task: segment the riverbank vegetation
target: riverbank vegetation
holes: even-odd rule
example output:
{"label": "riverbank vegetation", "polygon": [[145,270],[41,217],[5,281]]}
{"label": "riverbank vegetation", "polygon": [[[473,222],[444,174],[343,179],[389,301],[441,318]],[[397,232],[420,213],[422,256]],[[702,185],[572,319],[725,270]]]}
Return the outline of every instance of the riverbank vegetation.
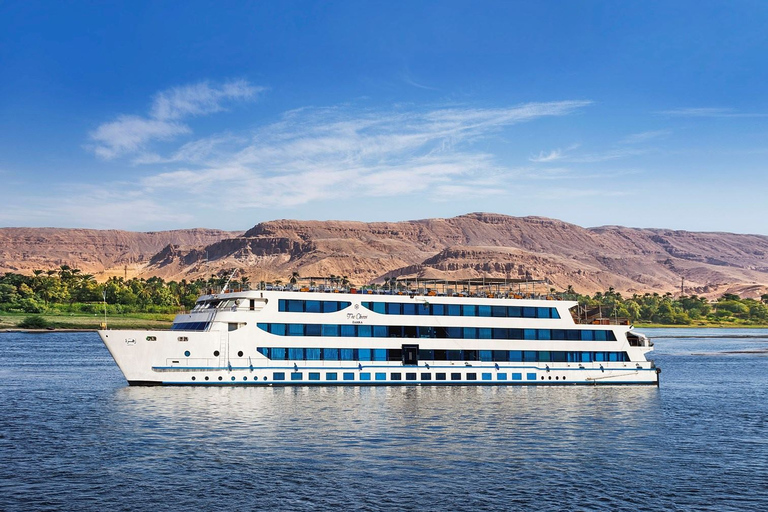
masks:
{"label": "riverbank vegetation", "polygon": [[[175,313],[191,309],[199,295],[223,287],[227,280],[226,276],[213,275],[208,279],[166,281],[158,277],[125,279],[121,277],[112,277],[104,283],[97,283],[92,275],[83,273],[78,269],[63,265],[54,270],[35,270],[31,276],[9,273],[0,276],[0,328],[18,327],[25,321],[27,326],[38,325],[42,328],[55,328],[90,329],[97,328],[106,315],[110,327],[133,328],[168,328]],[[591,295],[576,294],[571,287],[560,294],[552,288],[551,293],[560,298],[578,301],[581,305],[607,318],[625,318],[635,325],[720,326],[768,326],[768,293],[759,299],[743,298],[733,294],[726,294],[713,301],[694,295],[675,297],[670,294],[649,293],[625,297],[611,289]],[[250,284],[246,276],[229,285],[235,288],[248,288]],[[340,285],[348,284],[347,279],[338,279]],[[298,276],[295,272],[289,281],[294,283]],[[258,283],[263,287],[274,283]]]}

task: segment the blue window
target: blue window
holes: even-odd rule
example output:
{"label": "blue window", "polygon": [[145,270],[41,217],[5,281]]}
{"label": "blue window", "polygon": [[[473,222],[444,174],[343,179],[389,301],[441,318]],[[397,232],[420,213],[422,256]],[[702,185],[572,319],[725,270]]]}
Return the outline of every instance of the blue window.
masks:
{"label": "blue window", "polygon": [[397,380],[402,380],[402,376],[401,373],[391,373],[390,376],[390,380],[394,381]]}
{"label": "blue window", "polygon": [[370,325],[358,325],[358,336],[361,337],[371,337],[372,333],[372,329]]}
{"label": "blue window", "polygon": [[490,317],[491,315],[491,306],[485,306],[481,305],[477,307],[477,315],[481,317]]}
{"label": "blue window", "polygon": [[339,360],[339,349],[333,348],[324,348],[323,351],[322,359],[324,360],[328,360],[332,361]]}
{"label": "blue window", "polygon": [[397,303],[387,303],[386,306],[386,314],[391,314],[400,315],[401,313],[401,304]]}
{"label": "blue window", "polygon": [[522,308],[517,306],[509,306],[507,309],[507,315],[508,317],[517,318],[522,317]]}
{"label": "blue window", "polygon": [[319,381],[320,379],[320,373],[318,372],[309,372],[308,376],[309,380],[313,381],[314,380]]}
{"label": "blue window", "polygon": [[354,373],[352,372],[344,372],[343,375],[343,380],[348,381],[354,381]]}
{"label": "blue window", "polygon": [[527,373],[527,380],[536,380],[536,373]]}
{"label": "blue window", "polygon": [[402,305],[404,315],[415,315],[416,313],[416,304],[412,303],[406,303]]}
{"label": "blue window", "polygon": [[521,351],[515,350],[513,351],[509,351],[509,361],[516,362],[521,362],[524,360],[523,357],[523,352]]}
{"label": "blue window", "polygon": [[262,330],[268,332],[269,332],[269,324],[265,323],[257,323],[257,327]]}
{"label": "blue window", "polygon": [[357,350],[358,353],[357,360],[362,361],[373,361],[372,356],[371,349],[366,349],[362,348]]}
{"label": "blue window", "polygon": [[447,327],[446,329],[447,337],[450,338],[462,338],[463,332],[462,328],[460,327]]}
{"label": "blue window", "polygon": [[551,316],[551,318],[555,319],[559,319],[560,317],[560,316],[556,308],[551,308],[550,312]]}
{"label": "blue window", "polygon": [[581,330],[581,340],[584,341],[593,341],[594,339],[594,335],[593,331],[589,330]]}
{"label": "blue window", "polygon": [[536,329],[524,329],[524,339],[529,340],[535,340],[536,338]]}
{"label": "blue window", "polygon": [[308,360],[320,360],[321,353],[321,349],[319,348],[306,348],[305,353],[307,361]]}
{"label": "blue window", "polygon": [[491,339],[492,328],[478,328],[478,338],[481,339]]}
{"label": "blue window", "polygon": [[490,373],[482,373],[482,380],[492,380],[492,374]]}
{"label": "blue window", "polygon": [[270,351],[270,358],[274,360],[285,360],[286,358],[286,349],[284,348],[271,348]]}
{"label": "blue window", "polygon": [[416,314],[421,315],[430,315],[430,309],[429,304],[425,303],[420,303],[422,304],[417,305],[416,312]]}
{"label": "blue window", "polygon": [[272,334],[284,336],[285,334],[285,324],[270,324],[270,331],[268,331]]}
{"label": "blue window", "polygon": [[522,374],[520,373],[512,373],[511,378],[512,376],[512,380],[522,380]]}
{"label": "blue window", "polygon": [[326,324],[322,325],[322,336],[338,336],[339,334],[339,326],[337,325],[330,324]]}
{"label": "blue window", "polygon": [[489,362],[493,361],[492,356],[492,351],[488,350],[480,350],[479,353],[479,360],[485,362]]}
{"label": "blue window", "polygon": [[326,374],[326,380],[329,381],[334,381],[338,380],[336,372],[329,372],[327,373]]}
{"label": "blue window", "polygon": [[408,372],[410,373],[406,373],[406,380],[413,381],[417,380],[417,375],[414,371],[414,373]]}
{"label": "blue window", "polygon": [[442,304],[433,304],[431,305],[432,315],[441,316],[445,315],[445,306]]}
{"label": "blue window", "polygon": [[308,300],[310,301],[306,301],[306,312],[316,313],[320,313],[321,311],[321,305],[320,301],[314,300]]}
{"label": "blue window", "polygon": [[581,355],[581,362],[592,362],[592,353],[590,352],[582,352]]}
{"label": "blue window", "polygon": [[509,339],[509,330],[504,328],[494,328],[493,327],[492,332],[493,339]]}
{"label": "blue window", "polygon": [[294,381],[303,380],[303,373],[301,372],[294,372],[292,373],[291,374],[291,380]]}
{"label": "blue window", "polygon": [[261,347],[256,350],[261,354],[269,358],[269,348]]}
{"label": "blue window", "polygon": [[463,305],[462,308],[462,316],[477,316],[477,309],[475,305]]}
{"label": "blue window", "polygon": [[373,336],[376,337],[387,337],[388,335],[388,331],[387,326],[383,326],[375,325],[377,326],[373,326]]}
{"label": "blue window", "polygon": [[288,348],[288,356],[289,360],[304,360],[304,349],[302,348]]}
{"label": "blue window", "polygon": [[322,326],[319,324],[307,324],[306,327],[306,336],[321,336],[321,330]]}
{"label": "blue window", "polygon": [[522,359],[526,362],[537,362],[538,360],[538,352],[534,351],[524,351],[523,355],[524,359]]}
{"label": "blue window", "polygon": [[522,309],[523,317],[526,318],[535,318],[536,316],[536,308],[532,307],[523,307]]}
{"label": "blue window", "polygon": [[498,362],[508,362],[509,360],[509,351],[503,350],[494,350],[492,353],[493,361]]}
{"label": "blue window", "polygon": [[549,362],[551,361],[550,352],[548,351],[539,351],[538,355],[539,361],[540,362]]}
{"label": "blue window", "polygon": [[497,380],[507,380],[507,373],[497,373]]}
{"label": "blue window", "polygon": [[375,380],[379,381],[383,381],[386,380],[386,373],[382,372],[379,372],[375,373]]}
{"label": "blue window", "polygon": [[273,375],[273,380],[276,381],[280,381],[285,380],[285,373],[283,372],[274,372]]}
{"label": "blue window", "polygon": [[467,373],[466,376],[466,380],[477,380],[477,374],[475,373]]}
{"label": "blue window", "polygon": [[605,354],[602,352],[595,352],[594,355],[594,361],[599,362],[604,362],[605,360]]}
{"label": "blue window", "polygon": [[538,332],[538,339],[541,340],[549,340],[551,337],[551,331],[548,329],[539,329]]}
{"label": "blue window", "polygon": [[442,381],[446,380],[446,373],[436,373],[435,378],[435,380],[442,380]]}
{"label": "blue window", "polygon": [[372,352],[372,360],[375,361],[387,361],[387,350],[385,349],[373,349]]}
{"label": "blue window", "polygon": [[463,328],[463,338],[466,339],[476,339],[477,337],[477,328],[471,327],[467,327]]}
{"label": "blue window", "polygon": [[356,360],[355,353],[355,349],[340,349],[340,359],[344,361],[351,361]]}
{"label": "blue window", "polygon": [[461,373],[451,373],[451,380],[461,380]]}
{"label": "blue window", "polygon": [[370,381],[371,379],[371,374],[367,372],[362,372],[361,371],[359,380],[364,381]]}
{"label": "blue window", "polygon": [[288,335],[293,336],[303,336],[304,334],[304,324],[288,324]]}
{"label": "blue window", "polygon": [[290,312],[303,312],[304,310],[304,301],[298,300],[287,300],[287,311]]}
{"label": "blue window", "polygon": [[424,381],[431,380],[432,378],[432,374],[430,373],[421,373],[421,380]]}
{"label": "blue window", "polygon": [[506,317],[507,315],[507,308],[504,306],[492,306],[491,308],[491,312],[493,317]]}
{"label": "blue window", "polygon": [[458,361],[463,359],[463,355],[461,350],[448,350],[447,353],[447,360],[452,361]]}
{"label": "blue window", "polygon": [[447,307],[447,312],[448,316],[461,316],[461,306],[459,305],[453,304],[449,304]]}
{"label": "blue window", "polygon": [[373,311],[380,314],[385,314],[386,312],[385,303],[381,302],[376,302],[372,304],[373,306]]}
{"label": "blue window", "polygon": [[550,318],[550,314],[551,308],[544,307],[541,307],[537,308],[537,317],[540,318]]}
{"label": "blue window", "polygon": [[606,341],[606,331],[602,330],[598,330],[600,331],[594,331],[594,340],[597,341]]}
{"label": "blue window", "polygon": [[355,332],[355,325],[341,325],[341,336],[344,337],[354,337],[356,333]]}

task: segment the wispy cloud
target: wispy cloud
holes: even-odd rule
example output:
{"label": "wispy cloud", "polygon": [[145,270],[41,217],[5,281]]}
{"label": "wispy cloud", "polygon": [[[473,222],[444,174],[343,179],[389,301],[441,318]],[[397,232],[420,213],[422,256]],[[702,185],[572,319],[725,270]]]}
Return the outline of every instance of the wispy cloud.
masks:
{"label": "wispy cloud", "polygon": [[576,149],[581,145],[578,144],[574,144],[563,150],[559,148],[548,152],[540,151],[538,155],[533,156],[529,157],[529,161],[536,163],[548,163],[553,162],[564,159],[568,153]]}
{"label": "wispy cloud", "polygon": [[538,156],[533,156],[528,159],[532,162],[541,163],[551,162],[562,159],[562,150],[558,149],[550,151],[550,153],[540,152]]}
{"label": "wispy cloud", "polygon": [[664,137],[665,137],[672,132],[669,130],[655,130],[651,131],[647,131],[628,135],[619,141],[622,144],[639,144]]}
{"label": "wispy cloud", "polygon": [[238,149],[215,153],[221,140],[199,140],[176,152],[174,158],[185,168],[152,176],[143,180],[141,184],[151,190],[176,189],[197,197],[224,194],[235,186],[249,194],[229,194],[227,205],[232,208],[304,204],[311,201],[336,197],[341,193],[372,197],[395,196],[439,189],[442,197],[454,190],[479,189],[472,184],[493,175],[496,181],[504,177],[492,155],[471,150],[472,143],[508,126],[549,116],[564,116],[590,104],[586,100],[546,103],[532,103],[497,109],[447,108],[420,111],[355,111],[343,107],[296,110],[286,113],[281,120],[256,131]]}
{"label": "wispy cloud", "polygon": [[737,118],[760,117],[768,117],[767,113],[751,113],[739,112],[731,108],[707,107],[696,107],[692,108],[679,108],[656,112],[659,114],[678,117],[684,117]]}
{"label": "wispy cloud", "polygon": [[254,86],[242,80],[216,85],[206,82],[171,88],[155,95],[148,116],[124,115],[118,116],[116,120],[102,124],[89,134],[89,139],[93,142],[85,146],[103,159],[112,159],[144,150],[149,142],[155,140],[169,140],[192,132],[191,128],[180,121],[192,117],[206,115],[224,110],[226,102],[251,100],[265,89]]}

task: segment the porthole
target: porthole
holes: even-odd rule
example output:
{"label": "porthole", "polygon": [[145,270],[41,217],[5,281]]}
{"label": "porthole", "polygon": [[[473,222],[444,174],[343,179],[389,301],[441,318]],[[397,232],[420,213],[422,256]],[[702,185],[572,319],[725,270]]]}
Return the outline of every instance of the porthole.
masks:
{"label": "porthole", "polygon": [[233,381],[235,381],[235,376],[232,376],[231,379]]}
{"label": "porthole", "polygon": [[221,354],[220,353],[218,350],[215,350],[213,353],[214,356],[217,357]]}
{"label": "porthole", "polygon": [[564,376],[563,375],[562,380],[566,380],[566,377]]}
{"label": "porthole", "polygon": [[549,375],[548,380],[551,380],[553,378],[550,376]]}
{"label": "porthole", "polygon": [[243,379],[245,381],[247,381],[248,377],[247,379],[247,376],[244,376]]}
{"label": "porthole", "polygon": [[189,352],[191,351],[185,351],[184,354],[186,357],[189,357],[191,353]]}
{"label": "porthole", "polygon": [[541,376],[541,380],[544,380],[546,378],[543,376]]}
{"label": "porthole", "polygon": [[559,380],[559,377],[557,376],[554,378],[557,380]]}
{"label": "porthole", "polygon": [[209,377],[207,376],[205,376],[205,380],[208,381],[209,379]]}
{"label": "porthole", "polygon": [[197,379],[195,378],[197,377],[193,376],[191,378],[192,381],[194,381]]}
{"label": "porthole", "polygon": [[239,356],[237,357],[243,357],[243,353],[242,351],[238,351],[237,355]]}
{"label": "porthole", "polygon": [[222,381],[223,377],[221,376],[219,376],[218,379],[220,381]]}
{"label": "porthole", "polygon": [[265,382],[267,380],[267,376],[264,376],[263,379]]}

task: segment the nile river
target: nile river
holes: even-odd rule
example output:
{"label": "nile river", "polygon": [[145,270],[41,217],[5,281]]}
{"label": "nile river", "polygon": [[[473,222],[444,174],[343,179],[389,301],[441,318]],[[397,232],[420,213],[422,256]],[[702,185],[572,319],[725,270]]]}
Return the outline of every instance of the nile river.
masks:
{"label": "nile river", "polygon": [[768,330],[646,329],[657,345],[652,357],[662,369],[660,387],[593,387],[193,388],[129,387],[95,333],[0,334],[0,510],[144,510],[148,511],[239,510],[520,510],[525,511],[578,510],[768,510]]}

